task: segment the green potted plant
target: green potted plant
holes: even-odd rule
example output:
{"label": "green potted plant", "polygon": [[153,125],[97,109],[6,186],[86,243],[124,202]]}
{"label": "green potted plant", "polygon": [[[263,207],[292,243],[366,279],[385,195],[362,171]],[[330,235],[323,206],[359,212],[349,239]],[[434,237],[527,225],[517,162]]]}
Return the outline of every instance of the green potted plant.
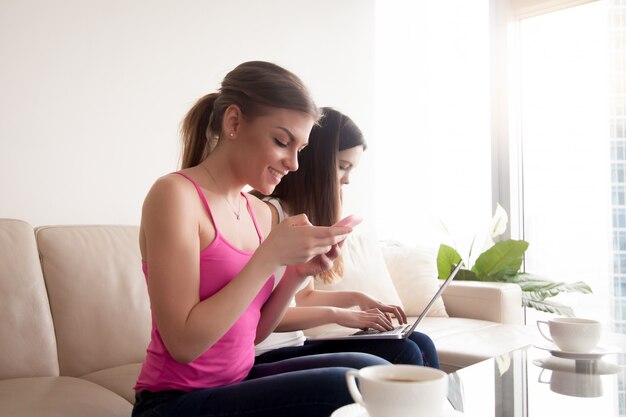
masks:
{"label": "green potted plant", "polygon": [[506,229],[508,217],[504,209],[499,204],[492,219],[491,227],[482,251],[472,264],[471,255],[475,248],[478,239],[474,238],[465,261],[455,248],[445,244],[441,244],[438,251],[437,264],[439,278],[444,280],[458,262],[463,262],[464,268],[460,269],[455,280],[482,281],[515,283],[521,287],[523,306],[533,308],[537,310],[571,317],[575,315],[572,308],[549,299],[563,292],[592,293],[591,288],[585,283],[581,281],[572,283],[558,282],[529,273],[520,271],[529,243],[523,240],[515,240],[511,239],[494,242],[494,238],[500,236]]}

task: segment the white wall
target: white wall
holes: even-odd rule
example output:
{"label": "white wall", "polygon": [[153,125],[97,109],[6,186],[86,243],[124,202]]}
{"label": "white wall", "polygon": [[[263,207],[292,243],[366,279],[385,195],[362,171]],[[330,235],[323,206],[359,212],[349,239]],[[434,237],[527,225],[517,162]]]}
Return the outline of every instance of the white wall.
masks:
{"label": "white wall", "polygon": [[379,191],[377,226],[379,237],[411,243],[416,242],[437,248],[444,241],[466,254],[474,236],[488,229],[491,217],[491,174],[489,18],[489,0],[385,0],[377,2],[376,17],[377,58],[376,63],[376,116],[379,121],[376,137],[379,145],[373,156],[380,170],[375,180]]}
{"label": "white wall", "polygon": [[[225,73],[243,61],[257,59],[275,62],[295,72],[307,83],[319,105],[332,105],[352,116],[373,143],[374,57],[374,0],[231,0],[227,1],[81,0],[2,0],[0,6],[0,217],[24,219],[34,225],[92,223],[138,224],[144,195],[157,177],[177,169],[179,154],[178,126],[183,115],[198,97],[217,88]],[[372,208],[366,204],[373,164],[365,153],[358,180],[347,191],[347,209],[369,216]]]}

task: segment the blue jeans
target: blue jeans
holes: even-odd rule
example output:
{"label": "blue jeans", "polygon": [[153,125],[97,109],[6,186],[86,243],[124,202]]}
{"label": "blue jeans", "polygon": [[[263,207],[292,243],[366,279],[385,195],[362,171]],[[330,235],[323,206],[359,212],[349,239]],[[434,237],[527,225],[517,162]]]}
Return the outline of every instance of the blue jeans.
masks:
{"label": "blue jeans", "polygon": [[163,391],[159,392],[141,391],[137,393],[132,417],[206,417],[223,416],[270,417],[302,416],[307,417],[329,416],[335,409],[353,402],[346,385],[345,374],[348,369],[359,369],[366,366],[385,364],[389,362],[375,356],[361,353],[340,353],[297,357],[254,366],[244,381],[226,386],[202,389],[189,392],[177,391]]}
{"label": "blue jeans", "polygon": [[320,354],[343,352],[358,352],[372,354],[384,359],[394,364],[405,364],[420,365],[439,368],[439,363],[435,345],[428,335],[414,331],[407,339],[396,340],[392,339],[375,339],[365,340],[361,339],[347,340],[307,341],[301,346],[279,348],[262,354],[256,357],[255,365],[271,363],[289,358]]}

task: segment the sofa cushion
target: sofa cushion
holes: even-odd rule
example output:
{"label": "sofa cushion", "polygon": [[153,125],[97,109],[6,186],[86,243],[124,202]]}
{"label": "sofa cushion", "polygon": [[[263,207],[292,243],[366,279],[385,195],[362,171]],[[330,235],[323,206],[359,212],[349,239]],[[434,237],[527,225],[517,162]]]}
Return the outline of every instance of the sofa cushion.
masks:
{"label": "sofa cushion", "polygon": [[0,417],[59,417],[78,416],[101,417],[127,417],[131,415],[132,406],[128,401],[108,390],[90,382],[71,377],[35,377],[31,378],[18,378],[0,381]]}
{"label": "sofa cushion", "polygon": [[148,296],[144,277],[141,268],[137,226],[57,226],[36,229],[36,236],[56,330],[60,371],[61,375],[77,376],[126,364],[141,362],[145,356],[145,350],[149,340],[151,321]]}
{"label": "sofa cushion", "polygon": [[142,363],[136,363],[134,364],[124,365],[99,371],[82,376],[81,378],[95,383],[108,389],[124,398],[128,401],[134,404],[135,400],[135,392],[133,388],[140,372]]}
{"label": "sofa cushion", "polygon": [[380,246],[377,240],[371,232],[360,233],[355,230],[346,240],[342,248],[342,254],[344,265],[344,273],[342,278],[331,284],[315,282],[315,288],[322,290],[361,291],[387,304],[402,306],[402,302],[394,286],[386,266]]}
{"label": "sofa cushion", "polygon": [[[412,247],[391,242],[381,242],[381,247],[388,270],[395,287],[402,301],[407,315],[419,316],[438,290],[440,284],[436,262],[436,250],[419,246]],[[427,315],[435,317],[448,317],[443,298],[439,297],[435,302]]]}
{"label": "sofa cushion", "polygon": [[59,375],[55,334],[35,240],[33,227],[20,220],[0,219],[0,353],[0,379],[20,377],[41,376],[55,376]]}

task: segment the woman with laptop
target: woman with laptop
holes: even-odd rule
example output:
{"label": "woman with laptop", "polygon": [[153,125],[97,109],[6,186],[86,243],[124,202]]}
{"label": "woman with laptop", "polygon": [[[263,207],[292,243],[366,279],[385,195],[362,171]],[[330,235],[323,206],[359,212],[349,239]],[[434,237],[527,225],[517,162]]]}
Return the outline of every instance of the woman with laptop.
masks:
{"label": "woman with laptop", "polygon": [[[302,330],[326,324],[334,323],[356,329],[390,330],[394,327],[391,318],[395,317],[400,324],[407,324],[406,313],[398,306],[384,304],[364,293],[351,291],[315,291],[313,279],[309,278],[301,287],[274,333],[256,346],[256,364],[270,363],[280,360],[308,355],[341,352],[361,352],[373,354],[397,364],[414,364],[439,368],[437,352],[431,339],[423,333],[414,332],[404,339],[348,340],[331,340],[317,341],[305,340]],[[338,222],[341,212],[341,187],[349,182],[350,173],[358,164],[367,145],[359,128],[349,117],[332,108],[322,108],[323,114],[319,124],[314,126],[309,137],[309,145],[299,153],[299,169],[287,175],[268,197],[256,191],[252,193],[263,198],[272,209],[274,223],[278,224],[293,213],[305,213],[311,223],[320,226],[329,226]],[[338,256],[332,268],[316,275],[315,278],[328,283],[340,278],[343,272],[342,259]],[[358,305],[359,310],[348,309]],[[277,272],[275,277],[280,278],[281,272]]]}

